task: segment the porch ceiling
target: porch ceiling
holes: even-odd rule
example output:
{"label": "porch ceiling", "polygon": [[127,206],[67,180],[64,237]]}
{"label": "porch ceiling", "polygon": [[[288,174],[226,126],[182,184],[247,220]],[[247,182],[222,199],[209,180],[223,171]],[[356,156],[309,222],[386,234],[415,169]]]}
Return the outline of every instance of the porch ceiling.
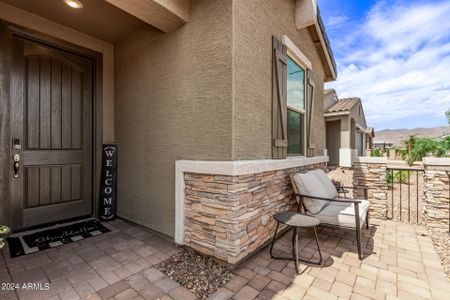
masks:
{"label": "porch ceiling", "polygon": [[83,7],[82,9],[73,9],[69,7],[61,0],[29,0],[25,1],[21,0],[0,0],[2,2],[40,16],[76,30],[113,44],[118,42],[134,31],[145,26],[151,26],[141,20],[129,14],[115,6],[103,0],[81,0]]}

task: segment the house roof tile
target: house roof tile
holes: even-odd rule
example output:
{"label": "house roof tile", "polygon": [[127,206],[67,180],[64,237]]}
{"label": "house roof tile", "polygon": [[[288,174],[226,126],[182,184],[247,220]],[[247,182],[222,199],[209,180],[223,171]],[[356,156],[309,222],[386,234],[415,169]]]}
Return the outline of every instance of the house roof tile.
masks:
{"label": "house roof tile", "polygon": [[341,99],[332,106],[325,111],[325,113],[341,112],[350,111],[354,106],[360,102],[360,99],[358,98],[343,98],[345,99]]}

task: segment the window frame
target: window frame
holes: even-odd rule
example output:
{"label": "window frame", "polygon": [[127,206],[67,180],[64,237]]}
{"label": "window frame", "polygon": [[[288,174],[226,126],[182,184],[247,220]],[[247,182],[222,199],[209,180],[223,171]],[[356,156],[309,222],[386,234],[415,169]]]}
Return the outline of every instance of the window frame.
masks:
{"label": "window frame", "polygon": [[[290,59],[301,68],[304,72],[304,78],[303,82],[304,86],[304,109],[300,109],[296,107],[289,104],[289,101],[287,101],[287,106],[286,115],[288,110],[290,110],[303,115],[303,126],[302,141],[300,141],[300,144],[303,144],[303,149],[301,149],[303,153],[293,154],[295,153],[287,153],[287,157],[306,157],[307,147],[307,113],[309,108],[307,98],[308,100],[309,92],[308,94],[309,87],[307,82],[308,78],[308,63],[304,63],[303,61],[299,59],[295,52],[297,51],[292,51],[290,47],[287,47],[287,53],[288,59]],[[297,47],[298,52],[299,51]],[[287,115],[286,116],[287,121]]]}

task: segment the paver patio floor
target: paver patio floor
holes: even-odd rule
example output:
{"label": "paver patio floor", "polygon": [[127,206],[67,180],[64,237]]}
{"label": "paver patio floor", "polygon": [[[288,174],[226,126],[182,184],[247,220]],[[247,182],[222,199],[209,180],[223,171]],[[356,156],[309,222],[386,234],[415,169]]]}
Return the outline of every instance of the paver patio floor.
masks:
{"label": "paver patio floor", "polygon": [[[358,261],[353,231],[322,229],[319,236],[324,262],[322,267],[301,265],[302,275],[295,274],[292,261],[271,260],[267,246],[235,269],[232,280],[214,294],[210,299],[350,299],[450,299],[450,283],[443,271],[431,241],[423,227],[386,221],[373,220],[370,230],[363,230],[363,245],[366,253],[363,261]],[[196,299],[189,291],[152,267],[182,249],[141,227],[119,220],[106,224],[113,232],[10,260],[7,248],[2,251],[3,257],[0,262],[0,283],[49,283],[49,289],[45,291],[29,289],[5,290],[3,285],[0,294],[0,299],[180,299]],[[311,232],[301,232],[300,253],[304,258],[319,257]],[[278,241],[274,251],[291,253],[290,232]]]}

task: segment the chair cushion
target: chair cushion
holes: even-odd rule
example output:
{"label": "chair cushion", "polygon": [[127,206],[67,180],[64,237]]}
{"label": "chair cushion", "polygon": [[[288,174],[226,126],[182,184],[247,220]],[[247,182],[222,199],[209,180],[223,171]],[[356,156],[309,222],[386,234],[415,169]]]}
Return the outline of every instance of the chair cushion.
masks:
{"label": "chair cushion", "polygon": [[[334,225],[350,227],[356,228],[355,209],[353,203],[334,202],[330,202],[330,204],[328,205],[317,214],[313,215],[317,218],[323,223]],[[369,201],[365,200],[360,200],[359,207],[360,227],[363,226],[366,219],[366,216],[369,209]],[[338,198],[336,199],[346,200],[342,198]]]}
{"label": "chair cushion", "polygon": [[[298,190],[299,194],[309,195],[313,195],[319,197],[334,199],[338,196],[333,184],[333,189],[330,189],[330,186],[326,184],[326,180],[321,175],[314,171],[309,171],[305,173],[299,173],[294,176],[294,180]],[[329,201],[321,200],[310,198],[305,197],[303,200],[304,205],[308,212],[312,214],[316,214],[329,204]],[[324,172],[323,174],[325,175],[332,185],[331,181]]]}
{"label": "chair cushion", "polygon": [[335,186],[331,180],[328,176],[324,171],[320,169],[316,169],[316,170],[309,171],[317,177],[323,185],[327,192],[329,198],[335,199],[338,195],[337,190]]}

